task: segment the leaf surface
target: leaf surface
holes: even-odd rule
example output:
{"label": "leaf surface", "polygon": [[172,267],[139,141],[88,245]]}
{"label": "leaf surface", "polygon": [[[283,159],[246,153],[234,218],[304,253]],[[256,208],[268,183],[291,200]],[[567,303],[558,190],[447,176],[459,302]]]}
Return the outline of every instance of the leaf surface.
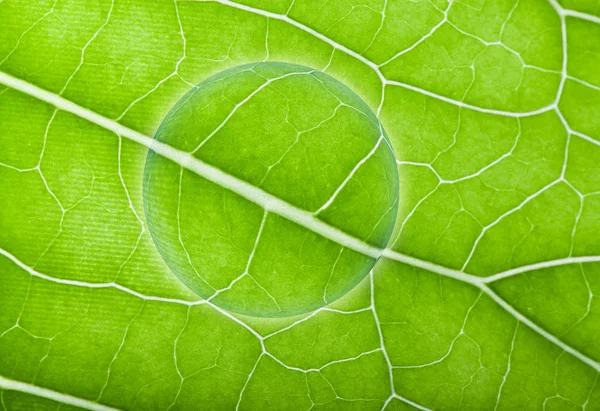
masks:
{"label": "leaf surface", "polygon": [[[0,274],[0,372],[1,402],[6,409],[83,407],[89,409],[478,409],[600,409],[600,325],[597,303],[600,273],[600,82],[597,35],[600,25],[597,3],[586,1],[527,0],[490,2],[310,1],[167,1],[134,3],[119,0],[88,2],[50,0],[26,2],[0,1]],[[331,305],[298,317],[267,319],[234,315],[196,296],[171,273],[153,244],[143,210],[143,165],[155,131],[172,106],[197,83],[228,68],[262,60],[295,63],[323,71],[354,90],[378,116],[393,146],[400,180],[400,200],[393,238],[372,272],[361,284]],[[156,148],[169,155],[169,145]]]}

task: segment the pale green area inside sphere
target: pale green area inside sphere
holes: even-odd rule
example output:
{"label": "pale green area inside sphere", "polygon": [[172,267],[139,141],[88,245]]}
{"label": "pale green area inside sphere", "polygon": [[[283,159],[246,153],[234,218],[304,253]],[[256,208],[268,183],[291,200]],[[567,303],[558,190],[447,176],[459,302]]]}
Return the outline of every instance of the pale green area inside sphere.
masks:
{"label": "pale green area inside sphere", "polygon": [[[376,115],[352,90],[324,73],[299,65],[284,63],[258,63],[235,67],[208,78],[182,98],[165,118],[155,136],[160,141],[185,152],[273,196],[372,247],[385,248],[392,233],[398,208],[398,175],[394,154]],[[290,316],[311,311],[335,301],[356,286],[369,272],[377,260],[340,244],[260,206],[151,151],[147,157],[144,176],[144,203],[149,229],[160,254],[179,279],[197,294],[223,308],[242,314],[264,317]]]}

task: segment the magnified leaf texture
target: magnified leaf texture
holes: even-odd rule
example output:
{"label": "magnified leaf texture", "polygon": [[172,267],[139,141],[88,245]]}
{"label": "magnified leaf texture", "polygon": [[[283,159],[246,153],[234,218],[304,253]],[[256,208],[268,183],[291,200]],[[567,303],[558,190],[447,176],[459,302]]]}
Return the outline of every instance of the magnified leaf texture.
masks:
{"label": "magnified leaf texture", "polygon": [[[397,211],[399,185],[394,154],[375,115],[357,95],[328,76],[305,67],[281,63],[262,63],[234,68],[207,79],[182,99],[165,119],[157,134],[157,140],[212,165],[241,181],[232,178],[227,189],[194,173],[151,151],[146,163],[145,182],[145,208],[151,233],[163,258],[184,283],[200,295],[224,308],[256,316],[287,316],[315,310],[343,296],[367,275],[380,253],[374,250],[366,255],[359,253],[368,247],[385,247],[391,235]],[[194,171],[211,179],[219,171]],[[352,233],[357,238],[345,238],[344,233]]]}

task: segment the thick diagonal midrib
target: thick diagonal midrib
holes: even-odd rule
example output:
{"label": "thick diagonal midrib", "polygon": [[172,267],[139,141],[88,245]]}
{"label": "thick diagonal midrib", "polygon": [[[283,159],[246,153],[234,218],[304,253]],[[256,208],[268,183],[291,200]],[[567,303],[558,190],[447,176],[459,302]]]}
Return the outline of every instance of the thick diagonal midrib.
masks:
{"label": "thick diagonal midrib", "polygon": [[110,407],[88,400],[52,390],[15,380],[6,378],[0,376],[0,389],[22,392],[51,400],[63,404],[68,404],[80,408],[95,411],[119,411],[118,409]]}
{"label": "thick diagonal midrib", "polygon": [[290,204],[254,186],[202,161],[190,154],[163,143],[72,102],[56,94],[43,89],[25,81],[0,71],[0,83],[52,105],[59,109],[75,115],[140,144],[214,183],[247,199],[269,211],[284,217],[343,246],[373,258],[385,257],[470,284],[484,291],[511,315],[527,325],[538,334],[572,354],[591,367],[600,372],[600,364],[552,335],[520,313],[497,295],[488,287],[486,278],[472,275],[398,253],[388,249],[383,250],[373,246],[319,220],[311,213]]}

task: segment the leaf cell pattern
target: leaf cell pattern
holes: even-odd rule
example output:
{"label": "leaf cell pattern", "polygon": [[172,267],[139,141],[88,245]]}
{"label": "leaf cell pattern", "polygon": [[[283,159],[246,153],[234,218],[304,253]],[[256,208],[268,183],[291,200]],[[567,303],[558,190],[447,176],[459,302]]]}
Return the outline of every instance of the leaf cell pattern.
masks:
{"label": "leaf cell pattern", "polygon": [[[132,2],[121,0],[82,2],[56,0],[29,2],[0,1],[0,244],[2,283],[0,290],[0,402],[4,409],[198,409],[584,409],[600,409],[600,331],[598,313],[600,266],[600,122],[599,44],[600,10],[593,0],[457,1],[372,1],[244,0]],[[401,183],[397,221],[393,237],[371,274],[353,291],[331,305],[299,317],[271,320],[234,315],[190,293],[170,272],[155,251],[142,210],[142,167],[148,148],[175,162],[179,155],[169,146],[151,146],[151,136],[172,105],[198,82],[226,68],[257,61],[289,61],[322,70],[352,88],[375,111],[393,145]]]}

